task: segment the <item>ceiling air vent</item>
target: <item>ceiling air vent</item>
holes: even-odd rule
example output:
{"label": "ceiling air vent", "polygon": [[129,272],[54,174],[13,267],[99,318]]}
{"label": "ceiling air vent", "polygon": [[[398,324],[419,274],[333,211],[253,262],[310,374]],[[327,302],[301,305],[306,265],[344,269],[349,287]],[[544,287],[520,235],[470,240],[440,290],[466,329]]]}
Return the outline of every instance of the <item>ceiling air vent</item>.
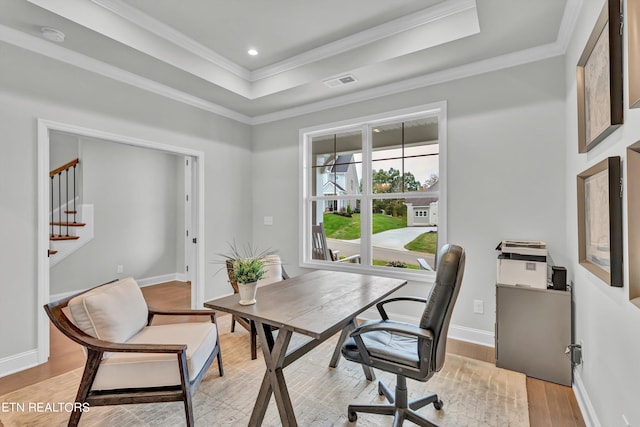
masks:
{"label": "ceiling air vent", "polygon": [[348,74],[339,77],[333,78],[326,80],[323,81],[324,84],[329,87],[332,88],[349,84],[357,82],[357,79],[352,74]]}

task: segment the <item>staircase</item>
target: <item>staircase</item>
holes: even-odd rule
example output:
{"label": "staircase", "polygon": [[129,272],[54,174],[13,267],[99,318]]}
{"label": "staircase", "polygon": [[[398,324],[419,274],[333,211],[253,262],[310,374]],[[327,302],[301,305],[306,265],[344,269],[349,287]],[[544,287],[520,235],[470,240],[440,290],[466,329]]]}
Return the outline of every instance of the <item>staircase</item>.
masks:
{"label": "staircase", "polygon": [[49,237],[50,243],[48,253],[50,260],[50,267],[55,265],[63,259],[93,239],[93,205],[82,204],[78,205],[79,198],[77,194],[76,181],[77,167],[80,163],[78,158],[50,171],[50,230]]}

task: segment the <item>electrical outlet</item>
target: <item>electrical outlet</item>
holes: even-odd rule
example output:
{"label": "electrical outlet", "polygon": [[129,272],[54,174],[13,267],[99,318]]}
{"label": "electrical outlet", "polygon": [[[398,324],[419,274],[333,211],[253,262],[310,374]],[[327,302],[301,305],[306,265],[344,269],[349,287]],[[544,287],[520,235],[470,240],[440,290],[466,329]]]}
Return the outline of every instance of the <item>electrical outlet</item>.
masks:
{"label": "electrical outlet", "polygon": [[117,274],[119,274],[123,273],[123,265],[117,265]]}
{"label": "electrical outlet", "polygon": [[484,313],[483,300],[474,300],[474,304],[473,309],[474,307],[474,313],[481,314],[483,314]]}
{"label": "electrical outlet", "polygon": [[263,221],[264,225],[273,225],[273,216],[264,216]]}

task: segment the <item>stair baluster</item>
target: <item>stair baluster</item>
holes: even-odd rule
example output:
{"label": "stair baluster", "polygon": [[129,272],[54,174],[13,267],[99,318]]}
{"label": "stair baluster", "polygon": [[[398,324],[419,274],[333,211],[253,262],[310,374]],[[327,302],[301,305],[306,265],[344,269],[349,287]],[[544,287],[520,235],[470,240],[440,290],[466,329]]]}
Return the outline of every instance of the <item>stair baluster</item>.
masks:
{"label": "stair baluster", "polygon": [[73,212],[73,218],[74,216],[73,223],[75,224],[77,223],[76,214],[77,216],[76,201],[76,166],[78,165],[74,165],[73,168],[73,207],[74,205]]}
{"label": "stair baluster", "polygon": [[66,185],[66,193],[67,209],[65,210],[66,228],[66,236],[69,236],[69,215],[68,211],[69,191],[69,169],[65,169]]}
{"label": "stair baluster", "polygon": [[[80,237],[72,235],[70,231],[76,227],[82,227],[87,224],[77,222],[77,207],[76,194],[77,190],[76,183],[76,168],[79,163],[79,159],[75,159],[51,171],[50,172],[51,186],[50,190],[51,202],[51,229],[50,240],[75,240]],[[62,193],[62,186],[63,172],[64,174],[65,183],[64,200]],[[71,194],[69,179],[73,179],[73,196]],[[54,202],[55,188],[57,186],[57,206]],[[73,204],[73,211],[70,207],[69,196],[72,196]],[[65,207],[65,221],[62,220],[63,206]],[[50,255],[56,253],[56,250],[49,250]],[[73,166],[73,174],[70,178],[70,170]],[[58,212],[57,218],[54,213],[56,208]],[[73,214],[73,222],[71,222],[70,214]],[[56,174],[58,178],[57,183],[55,181]],[[58,234],[54,233],[58,227]],[[66,228],[66,232],[62,233],[64,228]]]}
{"label": "stair baluster", "polygon": [[61,215],[62,211],[61,208],[62,204],[61,189],[61,180],[62,172],[58,172],[58,208],[59,216],[58,214],[59,228],[59,234],[61,237],[62,233],[62,220]]}

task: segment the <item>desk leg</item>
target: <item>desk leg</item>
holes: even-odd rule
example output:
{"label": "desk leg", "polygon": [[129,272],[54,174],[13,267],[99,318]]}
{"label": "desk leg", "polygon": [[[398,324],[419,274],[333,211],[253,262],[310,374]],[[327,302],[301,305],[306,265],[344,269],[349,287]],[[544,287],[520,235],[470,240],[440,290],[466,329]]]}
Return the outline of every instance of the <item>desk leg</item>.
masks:
{"label": "desk leg", "polygon": [[273,337],[269,326],[256,321],[257,331],[260,337],[262,349],[266,366],[266,370],[256,403],[249,422],[249,426],[260,426],[263,420],[272,394],[274,395],[283,427],[297,427],[295,416],[283,373],[283,367],[287,349],[292,335],[291,331],[284,329],[279,330],[277,338],[273,344]]}
{"label": "desk leg", "polygon": [[[329,367],[333,368],[337,367],[340,359],[341,353],[341,349],[347,339],[352,331],[358,326],[356,320],[352,318],[352,320],[342,331],[339,339],[330,362]],[[370,381],[375,381],[375,375],[372,368],[365,365],[361,365],[363,369],[366,379]]]}

